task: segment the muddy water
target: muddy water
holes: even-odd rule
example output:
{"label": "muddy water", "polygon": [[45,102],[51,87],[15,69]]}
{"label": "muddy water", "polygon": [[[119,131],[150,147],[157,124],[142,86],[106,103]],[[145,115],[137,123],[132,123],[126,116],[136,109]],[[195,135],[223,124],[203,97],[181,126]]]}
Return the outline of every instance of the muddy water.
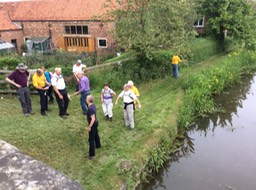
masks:
{"label": "muddy water", "polygon": [[187,138],[183,145],[186,148],[188,143],[191,147],[186,149],[177,161],[170,161],[158,174],[154,176],[154,180],[142,189],[149,190],[199,190],[256,190],[256,77],[244,81],[242,85],[238,85],[226,91],[216,99],[216,103],[223,107],[225,111],[197,121],[191,130],[187,132]]}

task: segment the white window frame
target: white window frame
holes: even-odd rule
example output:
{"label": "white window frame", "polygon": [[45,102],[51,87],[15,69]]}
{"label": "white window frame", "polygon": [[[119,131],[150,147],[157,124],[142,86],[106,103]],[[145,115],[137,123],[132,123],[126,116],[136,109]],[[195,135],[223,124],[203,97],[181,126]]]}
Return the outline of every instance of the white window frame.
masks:
{"label": "white window frame", "polygon": [[[195,26],[193,27],[197,28],[204,27],[205,19],[204,15],[203,17],[198,20],[194,23],[198,23],[193,25]],[[202,19],[202,24],[200,24],[201,19]]]}
{"label": "white window frame", "polygon": [[[98,38],[97,40],[98,44],[98,48],[107,48],[107,38]],[[100,46],[99,40],[100,41],[101,40],[105,40],[106,42],[106,46]]]}

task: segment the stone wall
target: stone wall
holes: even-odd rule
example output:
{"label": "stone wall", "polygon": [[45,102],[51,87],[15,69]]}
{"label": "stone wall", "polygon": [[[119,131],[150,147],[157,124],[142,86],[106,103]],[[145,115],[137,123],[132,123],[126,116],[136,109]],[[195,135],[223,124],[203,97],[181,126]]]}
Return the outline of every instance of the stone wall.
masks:
{"label": "stone wall", "polygon": [[3,190],[37,190],[83,190],[82,186],[78,182],[71,180],[71,179],[43,163],[23,154],[16,148],[9,144],[5,142],[0,140],[0,189]]}

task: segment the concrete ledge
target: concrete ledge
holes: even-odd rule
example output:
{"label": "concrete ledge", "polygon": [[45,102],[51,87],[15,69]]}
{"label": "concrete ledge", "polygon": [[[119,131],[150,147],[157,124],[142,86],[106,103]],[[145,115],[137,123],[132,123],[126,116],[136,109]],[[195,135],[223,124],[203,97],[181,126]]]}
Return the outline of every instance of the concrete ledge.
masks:
{"label": "concrete ledge", "polygon": [[9,144],[4,141],[0,140],[0,189],[3,190],[46,190],[44,189],[51,190],[83,190],[82,186],[77,182],[72,180],[63,174],[62,174],[54,169],[39,161],[35,160],[29,156],[23,154],[15,147]]}

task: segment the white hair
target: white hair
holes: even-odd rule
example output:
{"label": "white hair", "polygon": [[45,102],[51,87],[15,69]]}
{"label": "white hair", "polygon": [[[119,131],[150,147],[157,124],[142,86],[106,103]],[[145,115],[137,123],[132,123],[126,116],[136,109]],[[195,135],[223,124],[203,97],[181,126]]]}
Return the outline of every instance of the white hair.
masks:
{"label": "white hair", "polygon": [[94,101],[94,97],[92,95],[88,95],[86,99],[91,103],[95,102]]}
{"label": "white hair", "polygon": [[55,68],[55,73],[57,71],[61,71],[63,69],[59,68]]}
{"label": "white hair", "polygon": [[129,80],[127,84],[130,85],[134,85],[133,81]]}

